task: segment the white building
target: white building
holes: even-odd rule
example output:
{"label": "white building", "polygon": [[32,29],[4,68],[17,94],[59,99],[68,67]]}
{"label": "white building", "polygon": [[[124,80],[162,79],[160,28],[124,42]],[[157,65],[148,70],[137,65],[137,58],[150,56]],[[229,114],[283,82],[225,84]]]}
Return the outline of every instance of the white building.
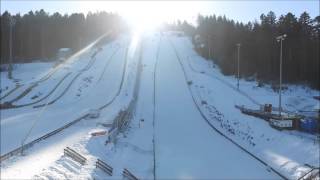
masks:
{"label": "white building", "polygon": [[69,57],[71,56],[72,52],[73,51],[69,48],[60,48],[57,53],[57,59],[59,62],[63,62],[64,61]]}

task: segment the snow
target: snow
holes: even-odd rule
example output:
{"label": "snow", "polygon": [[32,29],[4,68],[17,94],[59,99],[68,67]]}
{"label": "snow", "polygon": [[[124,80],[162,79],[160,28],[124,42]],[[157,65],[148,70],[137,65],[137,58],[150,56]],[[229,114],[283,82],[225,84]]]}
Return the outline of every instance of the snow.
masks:
{"label": "snow", "polygon": [[[167,40],[161,48],[159,65],[157,71],[156,99],[157,103],[156,116],[156,138],[157,174],[159,178],[177,178],[181,179],[190,178],[195,178],[206,179],[214,177],[219,179],[224,178],[230,179],[237,178],[247,178],[251,179],[264,178],[271,179],[279,177],[267,171],[266,167],[254,159],[226,140],[216,132],[210,128],[201,116],[194,104],[183,76],[184,76],[179,63],[170,44]],[[242,166],[242,162],[246,162],[246,166]]]}
{"label": "snow", "polygon": [[70,51],[72,49],[68,48],[61,48],[57,51],[67,52],[65,51]]}
{"label": "snow", "polygon": [[[315,135],[294,131],[279,131],[271,128],[267,122],[260,119],[242,114],[234,105],[241,105],[256,108],[265,103],[277,104],[277,93],[273,92],[270,86],[258,87],[254,81],[240,80],[240,92],[235,88],[236,82],[235,77],[222,75],[216,66],[197,55],[189,39],[179,33],[146,33],[139,36],[138,34],[121,36],[117,39],[102,46],[102,50],[98,52],[92,61],[91,56],[98,48],[86,48],[60,66],[48,80],[42,82],[28,94],[14,103],[19,104],[33,102],[47,95],[66,74],[71,73],[48,97],[35,105],[43,104],[60,97],[55,103],[41,108],[34,108],[30,106],[14,109],[1,110],[1,155],[20,146],[22,140],[31,128],[26,143],[62,126],[85,114],[92,114],[92,118],[86,118],[55,135],[34,145],[25,151],[26,156],[16,156],[1,162],[1,179],[17,178],[56,179],[122,179],[122,169],[126,168],[137,177],[143,179],[184,179],[188,178],[197,179],[280,179],[278,175],[211,128],[202,116],[201,111],[212,125],[225,135],[290,179],[296,179],[311,169],[304,164],[319,166],[319,142]],[[320,92],[300,86],[290,86],[283,94],[284,107],[289,111],[306,110],[319,105],[319,101],[312,99]],[[108,131],[119,112],[126,110],[131,113],[129,127],[118,134],[115,142],[106,143],[109,135],[92,136],[92,132]],[[51,64],[46,64],[36,73],[26,72],[26,77],[20,82],[26,86],[45,76],[50,70]],[[70,147],[88,159],[87,163],[83,166],[63,154],[63,148]],[[112,177],[94,166],[97,159],[102,160],[114,168]],[[1,74],[2,85],[13,88],[14,84]],[[182,68],[175,53],[174,46],[185,70],[187,82]],[[15,74],[23,68],[22,64]],[[38,94],[38,99],[31,98]],[[195,97],[196,105],[191,97]],[[23,92],[23,87],[19,92]]]}
{"label": "snow", "polygon": [[[95,151],[101,153],[103,149],[88,149],[88,147],[92,147],[91,142],[96,143],[98,142],[92,139],[90,133],[99,130],[108,130],[98,124],[105,123],[110,124],[118,112],[122,109],[126,109],[129,103],[132,99],[132,93],[135,83],[135,77],[137,73],[137,51],[132,56],[128,57],[128,62],[124,79],[124,86],[121,90],[118,98],[114,101],[106,108],[102,109],[98,118],[84,120],[68,129],[62,131],[59,135],[37,144],[26,152],[27,156],[26,157],[14,157],[1,164],[1,178],[19,177],[28,178],[43,178],[47,177],[64,178],[85,178],[87,173],[76,174],[81,170],[78,165],[74,163],[68,158],[64,156],[61,157],[63,150],[66,146],[70,146],[86,156],[91,156],[93,160],[88,165],[88,169],[84,170],[87,172],[94,168],[94,161],[96,158],[86,153],[87,151],[92,152],[93,156]],[[111,91],[106,94],[106,83],[110,86],[112,81],[107,81],[114,79],[117,71],[119,76],[122,75],[121,68],[116,67],[120,65],[124,66],[125,48],[120,55],[115,62],[114,60],[112,71],[107,71],[102,78],[105,80],[98,84],[93,84],[102,92],[96,91],[97,93],[108,95],[109,99],[117,94]],[[47,121],[41,121],[37,122],[32,134],[29,139],[35,138],[48,131],[66,123],[55,118],[62,112],[63,105],[60,105],[59,113],[54,114],[53,108],[46,110],[53,116]],[[6,119],[7,123],[15,124],[16,129],[17,124],[21,124],[21,131],[25,132],[28,128],[26,128],[27,124],[22,123],[26,120],[20,116],[19,123]],[[1,137],[4,142],[2,140],[1,154],[3,149],[13,146],[15,142],[9,142],[9,135],[5,138]],[[35,162],[43,157],[47,157],[31,169],[25,167],[28,165],[30,166],[30,162]],[[77,108],[82,108],[82,110],[78,111],[78,116],[91,111],[92,109],[83,110],[85,108],[78,104]],[[115,86],[112,90],[119,88],[120,78],[113,80]],[[89,98],[95,98],[93,106],[97,107],[99,104],[96,97],[93,93]],[[102,136],[100,137],[95,137],[100,139],[100,142],[103,146],[107,137]],[[8,126],[1,124],[1,129],[5,126],[4,130],[7,132],[0,132],[7,135],[10,131],[7,130]],[[101,74],[93,71],[96,80]],[[11,140],[18,142],[20,137],[15,137],[16,138]],[[15,128],[12,136],[18,134]],[[30,169],[30,171],[26,172],[22,171],[22,169]],[[70,171],[72,167],[78,171]],[[127,40],[121,42],[127,44]],[[106,101],[99,101],[104,103],[105,105]],[[112,44],[113,47],[119,47]],[[85,102],[90,101],[87,98]],[[21,173],[17,176],[15,174],[17,173]],[[50,147],[47,152],[47,147]],[[49,140],[48,144],[45,143]],[[114,42],[117,44],[120,42]],[[43,167],[49,167],[47,169]]]}
{"label": "snow", "polygon": [[[104,82],[97,84],[91,83],[89,88],[97,90],[94,94],[87,91],[79,97],[76,93],[76,89],[80,86],[84,77],[96,75],[95,76],[97,80],[100,72],[98,68],[104,65],[106,56],[118,47],[113,44],[110,44],[103,48],[106,52],[102,52],[105,56],[97,56],[96,63],[100,63],[98,65],[94,66],[90,70],[83,74],[73,83],[71,87],[62,98],[62,99],[51,105],[36,109],[31,106],[15,109],[1,110],[1,153],[2,155],[20,146],[23,139],[27,134],[33,125],[34,127],[26,142],[28,142],[50,131],[54,130],[71,121],[78,118],[90,109],[99,107],[104,104],[113,97],[119,86],[120,79],[122,74],[121,69],[123,65],[125,50],[119,51],[115,58],[120,59],[117,61],[113,61],[110,64],[109,71],[104,74]],[[64,82],[57,90],[42,103],[47,103],[54,99],[64,91],[68,84]],[[74,64],[75,71],[82,69],[83,62]],[[113,43],[118,43],[122,42],[123,46],[125,46],[125,39],[120,39],[119,41]],[[46,87],[41,85],[42,89],[46,89]],[[52,81],[51,77],[48,81]]]}
{"label": "snow", "polygon": [[26,156],[15,157],[6,162],[1,163],[1,179],[7,179],[11,178],[22,179],[28,179],[32,178],[36,174],[41,172],[43,168],[53,163],[63,155],[63,148],[69,145],[73,142],[77,142],[85,136],[88,136],[87,131],[94,127],[93,124],[89,126],[88,122],[82,122],[75,125],[64,131],[56,136],[36,145],[30,149],[25,151]]}
{"label": "snow", "polygon": [[[51,69],[53,65],[53,63],[47,62],[46,63],[42,62],[35,62],[33,63],[28,63],[16,64],[14,65],[13,76],[14,79],[10,80],[7,76],[8,72],[4,71],[0,73],[0,89],[1,89],[0,93],[0,97],[2,97],[11,89],[15,87],[16,83],[33,81],[41,77]],[[13,81],[17,79],[17,82]]]}
{"label": "snow", "polygon": [[[255,82],[248,82],[240,81],[240,90],[247,93],[245,95],[237,91],[235,87],[229,87],[236,85],[236,79],[232,77],[224,77],[217,68],[213,69],[213,64],[209,64],[206,60],[196,55],[194,51],[190,51],[191,45],[190,41],[186,38],[172,38],[176,45],[180,55],[184,62],[184,67],[186,68],[188,76],[192,81],[192,92],[197,96],[200,105],[201,100],[206,100],[207,105],[203,105],[202,109],[217,127],[223,131],[230,137],[267,162],[273,167],[279,170],[288,177],[292,177],[297,178],[304,174],[308,168],[304,165],[307,164],[319,167],[319,142],[315,135],[311,136],[310,135],[304,136],[304,133],[280,131],[271,128],[268,123],[258,118],[251,117],[243,114],[236,108],[231,108],[237,105],[246,105],[244,106],[259,108],[253,101],[246,96],[249,96],[261,104],[266,103],[277,104],[277,94],[267,87],[263,88],[256,88]],[[288,91],[284,92],[284,100],[285,108],[290,110],[311,107],[320,102],[313,100],[313,95],[320,92],[295,86],[290,86]],[[198,68],[198,72],[192,70],[187,61],[188,56],[192,65]]]}

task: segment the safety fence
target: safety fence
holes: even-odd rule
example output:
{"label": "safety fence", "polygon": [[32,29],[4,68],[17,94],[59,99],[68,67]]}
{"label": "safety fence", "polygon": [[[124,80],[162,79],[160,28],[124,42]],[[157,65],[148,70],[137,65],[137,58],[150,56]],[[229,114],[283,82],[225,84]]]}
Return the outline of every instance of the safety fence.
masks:
{"label": "safety fence", "polygon": [[0,162],[1,162],[13,156],[17,155],[21,153],[25,150],[31,147],[35,144],[52,136],[58,133],[76,123],[83,119],[84,119],[90,114],[86,114],[76,119],[61,127],[34,140],[7,153],[3,155],[2,154],[0,158]]}
{"label": "safety fence", "polygon": [[123,173],[122,171],[123,178],[125,178],[129,180],[140,180],[138,178],[131,173],[128,169],[124,168]]}
{"label": "safety fence", "polygon": [[113,168],[111,166],[99,159],[97,159],[96,164],[96,168],[98,168],[105,172],[109,175],[112,176],[113,172]]}
{"label": "safety fence", "polygon": [[140,85],[140,79],[142,68],[141,70],[142,64],[141,65],[142,53],[142,46],[140,46],[139,62],[138,63],[136,72],[135,83],[133,91],[133,95],[132,99],[129,104],[125,110],[120,110],[120,111],[114,120],[111,128],[109,131],[110,137],[110,141],[114,142],[116,141],[116,137],[119,132],[123,132],[127,129],[128,125],[134,114],[136,102],[137,102],[139,89]]}
{"label": "safety fence", "polygon": [[64,149],[64,155],[71,157],[72,159],[78,162],[82,165],[84,165],[86,163],[87,159],[83,156],[74,150],[68,147]]}

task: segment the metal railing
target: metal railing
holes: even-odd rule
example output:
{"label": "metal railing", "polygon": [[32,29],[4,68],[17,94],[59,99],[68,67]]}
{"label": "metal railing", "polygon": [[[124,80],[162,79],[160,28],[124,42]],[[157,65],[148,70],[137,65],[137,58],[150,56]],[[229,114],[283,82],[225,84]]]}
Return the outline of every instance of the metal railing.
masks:
{"label": "metal railing", "polygon": [[82,116],[61,127],[36,139],[13,150],[5,154],[0,157],[0,162],[1,162],[15,155],[17,155],[23,151],[24,150],[31,147],[36,143],[37,143],[54,135],[65,129],[74,124],[87,117],[89,115],[87,114],[86,114]]}

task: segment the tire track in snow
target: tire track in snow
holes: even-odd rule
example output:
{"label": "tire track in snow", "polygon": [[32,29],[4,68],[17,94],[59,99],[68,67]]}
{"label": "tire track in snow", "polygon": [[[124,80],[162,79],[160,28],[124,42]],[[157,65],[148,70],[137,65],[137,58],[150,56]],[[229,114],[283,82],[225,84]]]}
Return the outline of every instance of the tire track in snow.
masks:
{"label": "tire track in snow", "polygon": [[54,103],[62,97],[69,89],[72,85],[82,73],[90,69],[95,62],[96,60],[96,58],[92,58],[84,69],[81,70],[71,81],[61,94],[57,97],[51,101],[47,103],[34,106],[34,108],[44,107],[45,106],[50,105]]}
{"label": "tire track in snow", "polygon": [[[22,92],[19,96],[29,89],[31,89],[38,85],[38,84],[47,80],[59,69],[58,67],[62,64],[58,64],[60,65],[56,67],[43,77],[39,80],[32,83],[30,83],[30,85],[26,90]],[[6,97],[8,96],[17,90],[24,86],[27,86],[25,85],[17,85],[16,87],[11,90],[6,94],[4,96],[0,97],[0,101],[1,100]],[[8,102],[14,102],[15,99],[17,99],[18,96],[12,100]]]}
{"label": "tire track in snow", "polygon": [[117,53],[120,48],[121,47],[118,47],[109,58],[109,59],[105,65],[103,71],[100,76],[99,81],[98,79],[97,83],[101,81],[102,78],[105,73],[105,72],[112,60],[114,55]]}
{"label": "tire track in snow", "polygon": [[[71,81],[68,85],[66,89],[62,92],[59,97],[53,100],[48,103],[43,104],[35,106],[34,107],[34,108],[43,107],[43,106],[52,104],[62,97],[70,87],[77,78],[84,72],[90,69],[95,62],[96,60],[96,58],[92,58],[88,63]],[[7,108],[2,108],[4,109],[8,109],[19,108],[28,106],[36,104],[44,100],[54,93],[55,91],[70,74],[72,74],[72,72],[69,72],[64,76],[62,78],[57,84],[48,94],[40,99],[33,102],[22,104],[14,105],[13,103],[12,106]],[[35,87],[39,85],[37,83],[37,85],[27,89],[15,99],[9,102],[10,103],[14,102],[20,99],[29,93]]]}
{"label": "tire track in snow", "polygon": [[[61,68],[59,67],[63,65],[67,62],[67,60],[55,67],[51,70],[43,77],[39,80],[29,84],[31,85],[23,91],[20,95],[17,96],[12,100],[8,102],[11,104],[22,98],[28,94],[28,93],[32,91],[32,89],[36,87],[41,83],[47,80]],[[112,32],[108,32],[104,34],[92,43],[83,49],[89,48],[87,49],[90,49],[102,39],[105,37],[109,36],[111,33]],[[9,92],[5,95],[1,97],[0,96],[0,100],[8,96],[25,85],[18,85]]]}
{"label": "tire track in snow", "polygon": [[23,85],[16,85],[16,86],[3,96],[1,98],[0,96],[0,100],[1,100],[6,97],[13,93],[14,92]]}
{"label": "tire track in snow", "polygon": [[[188,87],[188,89],[193,100],[193,102],[196,107],[198,111],[202,117],[211,128],[223,137],[225,138],[233,144],[235,145],[243,151],[267,167],[267,169],[269,169],[279,176],[280,177],[287,180],[288,178],[273,168],[268,164],[264,161],[247,150],[239,144],[237,143],[229,137],[215,127],[209,120],[205,115],[205,113],[203,112],[198,104],[196,99],[193,94],[189,85],[187,85]],[[170,39],[168,38],[167,38],[174,50],[174,51],[179,63],[184,75],[185,80],[186,84],[188,82],[187,75],[181,60],[179,55],[174,45]]]}
{"label": "tire track in snow", "polygon": [[114,101],[120,94],[123,84],[126,71],[128,59],[128,52],[129,48],[127,45],[125,56],[125,61],[123,67],[122,75],[120,84],[118,90],[116,94],[109,102],[104,105],[103,105],[98,109],[101,110],[107,107],[114,102]]}
{"label": "tire track in snow", "polygon": [[[13,99],[8,102],[11,103],[12,103],[17,101],[25,96],[30,92],[31,92],[33,88],[37,87],[40,83],[44,82],[53,76],[60,68],[60,66],[64,65],[67,61],[64,62],[55,67],[43,77],[40,80],[30,83],[30,86],[27,88],[21,93]],[[8,96],[17,90],[24,86],[28,86],[26,85],[19,85],[17,86],[5,95],[2,97],[0,99],[1,100],[6,97]]]}
{"label": "tire track in snow", "polygon": [[156,73],[158,62],[160,48],[162,36],[160,33],[160,39],[158,45],[156,56],[156,59],[154,67],[153,76],[154,83],[153,84],[153,124],[152,122],[153,128],[153,158],[154,156],[153,163],[153,169],[154,179],[156,179],[156,155],[155,150],[156,152],[155,137],[155,122],[156,116],[155,118],[156,110]]}
{"label": "tire track in snow", "polygon": [[8,108],[10,109],[15,108],[19,108],[32,105],[38,103],[42,101],[51,95],[60,85],[70,74],[73,74],[70,72],[66,74],[54,87],[48,94],[41,98],[33,102],[24,104],[13,105],[13,107]]}
{"label": "tire track in snow", "polygon": [[[89,70],[93,65],[96,61],[96,57],[95,57],[90,60],[90,61],[86,66],[86,67],[81,70],[71,81],[61,94],[53,100],[47,103],[34,106],[34,108],[37,108],[53,104],[54,103],[64,96],[73,84],[78,78],[83,73]],[[112,55],[106,63],[108,64],[112,59],[113,55]],[[121,48],[117,48],[113,54],[115,54],[115,52],[116,52]]]}

